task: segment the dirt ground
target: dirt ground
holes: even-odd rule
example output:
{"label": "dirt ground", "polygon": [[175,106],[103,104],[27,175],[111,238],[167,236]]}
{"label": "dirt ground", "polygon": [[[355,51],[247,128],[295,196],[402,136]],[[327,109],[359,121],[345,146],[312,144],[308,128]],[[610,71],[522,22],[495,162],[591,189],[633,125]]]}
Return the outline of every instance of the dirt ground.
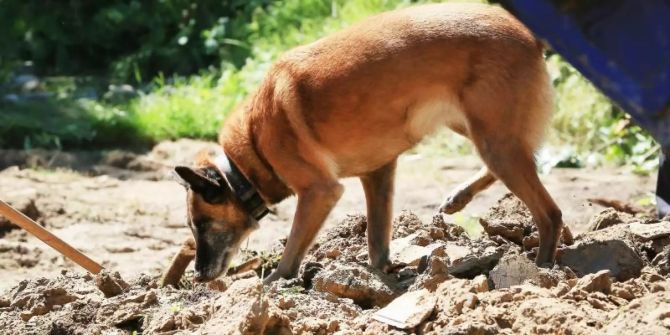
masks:
{"label": "dirt ground", "polygon": [[[644,217],[651,208],[647,204],[655,179],[633,175],[625,169],[555,169],[541,179],[563,211],[564,222],[578,239],[564,250],[563,264],[550,271],[522,261],[532,257],[537,238],[528,217],[499,182],[479,196],[460,214],[434,217],[434,211],[447,193],[481,167],[475,157],[439,158],[411,155],[401,157],[396,185],[394,249],[400,266],[392,275],[377,274],[362,265],[365,261],[364,216],[365,201],[358,180],[345,179],[346,191],[308,258],[313,267],[305,271],[298,281],[281,282],[264,289],[255,274],[222,281],[215,291],[204,286],[158,289],[155,281],[189,233],[185,226],[185,191],[170,178],[170,166],[188,163],[198,150],[213,146],[199,141],[162,142],[149,153],[139,154],[118,151],[69,153],[10,151],[0,152],[0,197],[29,213],[50,230],[127,280],[97,278],[121,287],[115,296],[106,298],[96,286],[96,278],[83,274],[76,266],[29,235],[0,221],[0,324],[0,333],[5,329],[21,329],[28,333],[82,334],[87,333],[170,333],[189,332],[212,333],[358,333],[403,332],[468,334],[521,333],[587,333],[600,330],[613,333],[638,327],[622,314],[639,316],[649,327],[670,330],[670,285],[662,258],[666,235],[651,236],[643,230],[656,224]],[[261,229],[253,234],[244,248],[274,255],[282,248],[278,240],[288,234],[295,198],[278,205],[276,214],[261,221]],[[427,311],[405,330],[374,320],[379,309],[401,295]],[[634,205],[637,217],[613,211],[600,213],[606,208],[589,200],[598,198],[617,200]],[[596,267],[584,268],[584,257]],[[666,314],[649,314],[660,309]]]}

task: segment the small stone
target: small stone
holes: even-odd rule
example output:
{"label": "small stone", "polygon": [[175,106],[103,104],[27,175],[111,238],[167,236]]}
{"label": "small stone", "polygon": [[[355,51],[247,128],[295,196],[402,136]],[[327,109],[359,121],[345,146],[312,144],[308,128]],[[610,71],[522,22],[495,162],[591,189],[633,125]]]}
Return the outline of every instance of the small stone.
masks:
{"label": "small stone", "polygon": [[473,287],[469,290],[474,293],[480,293],[487,292],[489,291],[488,278],[484,275],[482,274],[477,276],[471,281],[472,286]]}
{"label": "small stone", "polygon": [[218,279],[213,280],[207,283],[207,287],[212,290],[223,292],[227,290],[229,286],[232,282],[227,276],[226,278]]}
{"label": "small stone", "polygon": [[340,324],[339,320],[331,320],[328,324],[328,326],[326,330],[326,332],[330,334],[334,333],[339,330],[340,326],[339,324]]}
{"label": "small stone", "polygon": [[326,257],[331,259],[335,259],[341,255],[341,251],[338,249],[330,249],[325,252],[325,255]]}
{"label": "small stone", "polygon": [[539,233],[535,232],[523,238],[522,243],[524,250],[530,250],[539,246]]}
{"label": "small stone", "polygon": [[449,272],[457,277],[467,277],[471,278],[479,274],[489,271],[496,264],[503,254],[503,249],[498,247],[490,246],[478,250],[468,246],[459,245],[454,242],[447,242],[444,250],[449,258]]}
{"label": "small stone", "polygon": [[33,314],[29,311],[24,311],[20,312],[20,318],[25,322],[29,321],[33,316]]}
{"label": "small stone", "polygon": [[591,218],[588,225],[589,231],[593,231],[600,230],[616,225],[621,224],[626,222],[632,218],[632,216],[628,214],[619,212],[612,208],[607,208],[602,211]]}
{"label": "small stone", "polygon": [[430,237],[434,240],[441,240],[445,238],[445,234],[444,230],[435,227],[431,227],[429,231],[430,235]]}
{"label": "small stone", "polygon": [[634,299],[635,297],[629,290],[625,288],[616,287],[612,289],[613,296],[614,295],[618,297],[629,301]]}
{"label": "small stone", "polygon": [[560,282],[553,288],[552,293],[558,297],[562,297],[570,291],[571,287],[569,284],[564,281]]}
{"label": "small stone", "polygon": [[664,221],[660,221],[662,222],[643,224],[645,223],[635,222],[631,223],[629,227],[632,234],[644,241],[656,239],[664,237],[670,236],[670,222]]}
{"label": "small stone", "polygon": [[111,272],[107,270],[104,270],[98,274],[95,279],[96,285],[103,293],[107,298],[113,297],[121,294],[124,290],[128,288],[129,286],[120,276],[119,272]]}
{"label": "small stone", "polygon": [[314,289],[318,291],[328,292],[342,298],[350,298],[357,304],[363,307],[384,306],[398,296],[398,290],[396,286],[387,275],[377,270],[359,264],[343,263],[335,261],[326,268],[318,273],[314,279]]}
{"label": "small stone", "polygon": [[429,258],[426,270],[421,275],[417,277],[413,284],[409,288],[410,291],[414,291],[420,289],[426,289],[432,292],[437,289],[438,285],[450,278],[447,263],[447,259],[444,257],[435,256]]}
{"label": "small stone", "polygon": [[284,310],[289,309],[295,306],[296,304],[295,300],[293,298],[284,296],[280,296],[278,303],[278,307]]}
{"label": "small stone", "polygon": [[425,289],[406,293],[392,301],[390,304],[376,312],[373,316],[373,319],[401,329],[410,329],[417,326],[432,314],[436,304],[437,298]]}
{"label": "small stone", "polygon": [[479,300],[475,294],[467,294],[465,299],[464,302],[463,307],[470,309],[474,309],[476,307]]}
{"label": "small stone", "polygon": [[398,239],[392,240],[390,246],[391,253],[390,258],[393,263],[408,264],[406,265],[417,266],[421,261],[421,259],[442,253],[444,253],[444,245],[442,242],[438,242],[430,244],[426,237],[419,232],[414,233]]}
{"label": "small stone", "polygon": [[517,254],[508,254],[501,258],[496,266],[489,272],[489,276],[493,283],[496,289],[505,288],[521,284],[528,280],[536,278],[540,272],[536,265],[523,255]]}
{"label": "small stone", "polygon": [[577,282],[571,291],[579,291],[579,290],[591,293],[592,292],[601,292],[608,295],[611,291],[612,282],[609,270],[602,270],[594,274],[589,274],[577,280]]}
{"label": "small stone", "polygon": [[516,244],[521,245],[524,236],[525,228],[533,226],[533,221],[532,216],[525,205],[517,197],[509,193],[502,198],[480,219],[480,223],[483,227],[485,232],[490,236],[500,236]]}
{"label": "small stone", "polygon": [[660,275],[666,275],[670,274],[670,246],[666,246],[661,252],[656,255],[652,261],[652,265],[655,266]]}
{"label": "small stone", "polygon": [[614,238],[592,239],[586,239],[578,240],[574,245],[568,246],[560,250],[557,254],[557,263],[569,267],[579,275],[585,275],[591,273],[595,273],[601,270],[608,270],[617,280],[622,281],[639,276],[643,265],[642,259],[630,245],[623,240]]}

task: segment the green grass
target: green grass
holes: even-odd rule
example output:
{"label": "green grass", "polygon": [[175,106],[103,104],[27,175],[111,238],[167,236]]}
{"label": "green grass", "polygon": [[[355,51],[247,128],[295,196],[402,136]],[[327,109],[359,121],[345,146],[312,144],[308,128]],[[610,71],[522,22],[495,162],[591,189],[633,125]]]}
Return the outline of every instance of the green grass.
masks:
{"label": "green grass", "polygon": [[[259,83],[274,60],[283,52],[297,45],[308,43],[373,14],[387,10],[408,6],[416,2],[405,0],[284,0],[264,9],[260,7],[255,11],[246,29],[251,32],[249,40],[240,42],[251,49],[250,56],[241,68],[224,62],[217,70],[208,70],[199,75],[188,77],[164,78],[160,76],[154,79],[145,91],[130,101],[118,103],[73,98],[78,88],[74,85],[62,80],[48,89],[58,92],[55,97],[41,102],[0,105],[0,147],[64,147],[145,146],[162,140],[186,137],[214,140],[218,130],[228,115]],[[632,163],[637,172],[644,173],[655,168],[658,149],[648,135],[628,121],[624,114],[574,69],[557,55],[548,56],[547,63],[556,92],[556,112],[547,136],[547,146],[539,155],[540,164],[547,167],[597,165],[605,162]],[[424,141],[415,151],[424,154],[464,153],[472,150],[467,140],[453,134],[442,132]]]}

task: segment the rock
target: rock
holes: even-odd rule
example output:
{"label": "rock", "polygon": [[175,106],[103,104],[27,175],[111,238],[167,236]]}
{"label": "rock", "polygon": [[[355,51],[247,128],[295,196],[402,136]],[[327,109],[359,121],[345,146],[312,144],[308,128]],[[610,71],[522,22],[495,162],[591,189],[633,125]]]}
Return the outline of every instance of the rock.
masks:
{"label": "rock", "polygon": [[480,223],[483,227],[485,232],[490,236],[500,236],[521,246],[524,235],[524,229],[533,225],[532,216],[523,203],[511,193],[507,193],[504,197],[499,200],[497,204],[490,209],[480,220]]}
{"label": "rock", "polygon": [[416,327],[433,313],[436,304],[437,298],[425,289],[420,291],[409,292],[402,295],[394,300],[385,307],[373,314],[373,319],[403,329],[410,329]]}
{"label": "rock", "polygon": [[226,293],[215,301],[213,305],[215,311],[208,320],[198,330],[195,334],[262,334],[266,333],[273,322],[272,318],[274,306],[270,305],[266,296],[263,295],[263,286],[261,282],[258,278],[252,278],[239,280],[233,283]]}
{"label": "rock", "polygon": [[437,214],[432,217],[432,221],[429,228],[431,236],[435,239],[445,240],[457,240],[462,236],[466,236],[464,228],[458,225],[451,223],[445,222],[443,214]]}
{"label": "rock", "polygon": [[375,306],[384,306],[398,296],[396,285],[391,280],[388,276],[375,269],[370,268],[359,264],[349,263],[333,262],[329,266],[322,270],[315,276],[313,281],[315,290],[330,293],[342,298],[348,298],[353,300],[357,304],[365,308]]}
{"label": "rock", "polygon": [[[480,219],[480,223],[489,237],[501,237],[518,245],[524,246],[527,251],[535,245],[540,240],[531,235],[537,231],[537,227],[534,223],[533,218],[530,212],[523,202],[511,193],[508,193]],[[563,244],[569,245],[573,243],[573,237],[569,228],[564,225],[561,235],[560,240]]]}
{"label": "rock", "polygon": [[539,269],[535,264],[523,255],[517,254],[508,254],[503,257],[493,269],[489,273],[489,277],[493,283],[496,289],[505,288],[521,284],[528,280],[537,278],[539,274]]}
{"label": "rock", "polygon": [[103,301],[95,316],[95,322],[111,326],[117,326],[140,320],[144,314],[144,310],[148,307],[158,303],[157,293],[156,290],[135,290],[111,298]]}
{"label": "rock", "polygon": [[284,328],[280,325],[284,321],[277,319],[278,311],[278,307],[269,303],[267,296],[263,293],[263,285],[258,278],[250,278],[236,281],[230,287],[223,296],[217,299],[213,304],[214,311],[208,319],[194,334],[258,334],[275,333],[284,334],[277,329]]}
{"label": "rock", "polygon": [[612,208],[607,208],[599,213],[594,215],[590,220],[588,224],[589,228],[589,231],[595,231],[604,229],[609,227],[627,222],[631,220],[633,216],[629,214],[620,212]]}
{"label": "rock", "polygon": [[483,274],[475,277],[472,281],[472,285],[471,292],[476,293],[480,293],[487,292],[489,291],[488,278],[484,275]]}
{"label": "rock", "polygon": [[431,256],[440,254],[444,254],[444,243],[438,242],[432,243],[425,246],[413,244],[419,235],[417,232],[401,238],[397,239],[391,241],[390,248],[391,252],[390,259],[395,265],[399,263],[412,266],[416,266],[420,263],[422,259],[426,259]]}
{"label": "rock", "polygon": [[634,300],[618,311],[614,317],[602,328],[600,333],[605,334],[666,334],[670,332],[670,292],[662,292],[655,294],[651,294],[644,297]]}
{"label": "rock", "polygon": [[539,233],[535,232],[531,233],[533,234],[524,237],[522,241],[522,245],[524,250],[530,250],[534,248],[539,247]]}
{"label": "rock", "polygon": [[670,246],[666,246],[662,251],[662,252],[657,254],[652,261],[652,265],[656,267],[659,273],[663,275],[667,275],[670,274]]}
{"label": "rock", "polygon": [[[617,280],[622,281],[639,276],[641,270],[643,266],[642,260],[630,243],[626,243],[624,238],[613,236],[588,235],[585,239],[581,237],[574,245],[563,248],[557,254],[557,263],[568,267],[575,271],[577,275],[582,276],[591,273],[595,273],[601,270],[608,270]],[[598,231],[601,232],[606,231],[616,227]]]}
{"label": "rock", "polygon": [[449,273],[457,277],[472,278],[479,274],[486,272],[493,268],[498,261],[502,256],[504,252],[502,248],[491,246],[481,246],[479,247],[471,245],[466,246],[457,244],[454,242],[448,242],[445,246],[445,251],[449,259],[448,269]]}
{"label": "rock", "polygon": [[583,291],[591,293],[594,292],[601,292],[605,294],[610,294],[611,292],[612,281],[611,279],[609,270],[601,270],[596,273],[587,275],[579,279],[571,290],[572,291]]}
{"label": "rock", "polygon": [[632,222],[629,226],[631,233],[640,239],[646,241],[670,236],[670,222],[666,221],[662,221],[655,223],[648,223],[646,224],[638,222]]}
{"label": "rock", "polygon": [[349,215],[333,228],[328,230],[315,244],[307,256],[306,262],[317,262],[325,264],[336,260],[350,262],[355,262],[358,255],[362,254],[367,258],[367,240],[365,234],[367,223],[367,218],[362,215]]}
{"label": "rock", "polygon": [[417,277],[412,285],[407,289],[410,291],[425,289],[432,292],[436,290],[438,285],[450,278],[448,269],[447,260],[445,257],[433,256],[428,259],[427,263],[428,263],[424,273]]}
{"label": "rock", "polygon": [[120,294],[130,286],[122,279],[118,271],[111,272],[108,270],[104,270],[98,274],[95,279],[96,285],[103,293],[107,298],[116,296]]}
{"label": "rock", "polygon": [[417,215],[410,211],[404,210],[394,219],[393,224],[394,230],[393,235],[393,239],[405,237],[414,233],[418,230],[425,226],[424,225]]}
{"label": "rock", "polygon": [[30,320],[33,316],[44,315],[57,308],[56,306],[63,306],[76,301],[80,297],[70,292],[57,280],[49,280],[43,278],[31,282],[23,281],[9,293],[11,297],[10,307],[22,311],[21,317],[25,321]]}

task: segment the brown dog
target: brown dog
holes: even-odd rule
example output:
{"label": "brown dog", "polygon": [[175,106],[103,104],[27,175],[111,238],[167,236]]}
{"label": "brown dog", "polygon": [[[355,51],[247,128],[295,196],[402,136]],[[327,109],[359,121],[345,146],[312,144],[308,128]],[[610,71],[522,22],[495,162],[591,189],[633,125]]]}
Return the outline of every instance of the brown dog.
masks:
{"label": "brown dog", "polygon": [[437,4],[415,7],[381,14],[321,40],[288,52],[270,70],[256,93],[229,118],[220,136],[225,155],[199,161],[194,168],[177,167],[176,172],[188,186],[188,221],[196,240],[196,281],[212,280],[223,272],[243,239],[256,228],[267,204],[274,204],[294,194],[299,198],[291,232],[280,265],[265,281],[296,275],[304,254],[344,190],[337,178],[360,176],[366,194],[368,221],[367,233],[370,264],[383,270],[388,264],[395,166],[397,157],[439,127],[446,126],[471,139],[487,167],[446,199],[440,209],[449,214],[463,208],[477,192],[487,187],[498,178],[528,206],[539,228],[540,246],[536,260],[538,264],[552,262],[562,225],[561,212],[539,181],[533,157],[552,109],[552,91],[544,63],[542,46],[524,26],[501,8],[482,5]]}

